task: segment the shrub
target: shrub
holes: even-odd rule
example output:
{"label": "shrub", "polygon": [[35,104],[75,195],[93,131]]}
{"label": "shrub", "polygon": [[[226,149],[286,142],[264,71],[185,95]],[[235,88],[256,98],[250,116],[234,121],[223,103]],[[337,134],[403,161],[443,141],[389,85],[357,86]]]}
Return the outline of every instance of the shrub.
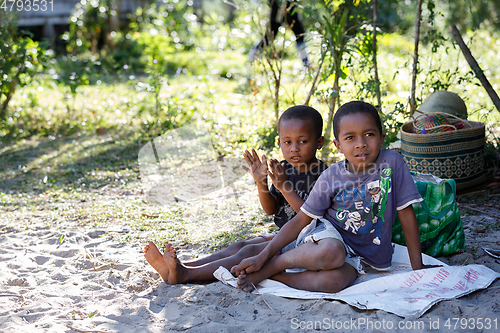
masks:
{"label": "shrub", "polygon": [[15,14],[7,11],[0,10],[0,121],[5,120],[7,115],[7,107],[16,89],[30,83],[37,72],[43,69],[45,59],[49,54],[46,50],[46,45],[34,41],[28,36],[24,36],[17,32],[17,18]]}

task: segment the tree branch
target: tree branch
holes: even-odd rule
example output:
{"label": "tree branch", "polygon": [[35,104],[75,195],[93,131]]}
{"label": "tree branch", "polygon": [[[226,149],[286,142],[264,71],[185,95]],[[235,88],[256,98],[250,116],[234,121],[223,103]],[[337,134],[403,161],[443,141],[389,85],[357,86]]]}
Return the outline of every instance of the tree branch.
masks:
{"label": "tree branch", "polygon": [[380,83],[378,74],[377,55],[377,29],[376,31],[378,17],[377,13],[377,9],[378,5],[377,0],[373,0],[373,39],[372,43],[373,57],[374,77],[376,86],[377,106],[377,107],[380,113],[381,111],[381,98]]}
{"label": "tree branch", "polygon": [[498,111],[500,112],[500,100],[497,94],[489,82],[484,73],[463,40],[459,31],[455,25],[451,25],[451,31],[453,36],[458,45],[460,46],[461,50],[465,57],[471,68],[474,72],[477,78],[478,78],[490,97]]}
{"label": "tree branch", "polygon": [[412,82],[410,98],[410,103],[411,107],[410,116],[413,114],[413,110],[416,109],[415,95],[416,89],[416,78],[418,70],[418,50],[419,42],[420,28],[421,14],[421,10],[422,0],[418,0],[417,6],[416,21],[415,44],[414,57],[414,61],[412,78]]}

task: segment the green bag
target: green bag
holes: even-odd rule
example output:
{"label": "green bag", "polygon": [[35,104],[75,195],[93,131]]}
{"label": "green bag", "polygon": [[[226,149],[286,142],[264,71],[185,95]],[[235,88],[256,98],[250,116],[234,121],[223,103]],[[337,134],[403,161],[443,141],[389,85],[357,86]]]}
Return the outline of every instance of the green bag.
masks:
{"label": "green bag", "polygon": [[[465,237],[456,200],[456,182],[452,179],[441,179],[432,175],[415,173],[412,172],[416,187],[424,200],[422,202],[413,204],[413,206],[419,226],[421,246],[422,252],[434,257],[454,254],[464,252]],[[397,217],[392,228],[392,242],[406,246],[405,240],[400,222]]]}

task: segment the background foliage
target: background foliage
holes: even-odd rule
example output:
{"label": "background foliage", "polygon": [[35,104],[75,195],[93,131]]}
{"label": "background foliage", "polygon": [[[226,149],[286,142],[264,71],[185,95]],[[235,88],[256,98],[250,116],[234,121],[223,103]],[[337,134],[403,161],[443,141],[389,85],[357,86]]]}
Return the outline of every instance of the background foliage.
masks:
{"label": "background foliage", "polygon": [[[373,2],[368,0],[331,0],[295,1],[307,32],[306,38],[312,69],[304,70],[297,56],[291,31],[283,27],[272,45],[283,56],[270,58],[282,71],[278,88],[271,83],[274,79],[262,60],[249,64],[246,54],[265,34],[270,10],[266,2],[237,0],[229,5],[207,0],[203,1],[179,0],[146,1],[125,19],[121,14],[119,0],[81,0],[69,20],[69,28],[60,38],[66,42],[66,53],[55,54],[43,43],[35,41],[15,28],[15,18],[8,12],[2,11],[0,74],[2,112],[0,116],[0,140],[5,144],[26,138],[96,133],[108,133],[119,136],[131,130],[141,142],[166,130],[202,119],[214,126],[214,144],[221,154],[238,155],[246,146],[276,151],[275,117],[290,105],[305,102],[308,93],[312,92],[310,104],[320,110],[326,120],[340,104],[352,99],[363,99],[376,104],[375,89],[379,85],[383,93],[381,109],[387,132],[387,144],[396,141],[400,125],[408,119],[407,103],[414,37],[415,5],[412,1],[384,1],[379,4],[378,42],[379,82],[373,77],[372,38],[372,22]],[[454,1],[424,1],[417,97],[418,104],[434,91],[444,89],[456,92],[467,102],[471,119],[486,121],[494,157],[498,141],[498,115],[452,40],[448,28],[451,23],[458,25],[495,89],[500,83],[500,76],[496,64],[499,58],[498,18],[500,10],[497,2],[464,0]],[[328,151],[323,158],[335,160],[335,152]]]}
{"label": "background foliage", "polygon": [[[15,26],[15,19],[10,12],[0,11],[0,105],[5,105],[0,114],[0,206],[15,221],[21,216],[28,226],[40,214],[47,216],[46,226],[62,228],[69,223],[102,228],[112,225],[128,231],[115,236],[126,242],[150,239],[194,243],[204,242],[209,248],[218,247],[256,232],[267,232],[271,223],[258,208],[258,199],[238,208],[244,213],[235,220],[235,207],[219,204],[194,215],[192,203],[173,205],[163,210],[143,202],[139,182],[138,152],[145,143],[166,131],[197,121],[206,122],[211,129],[213,147],[219,158],[240,157],[245,149],[253,148],[280,159],[276,141],[275,117],[292,105],[306,102],[321,112],[325,120],[341,104],[353,99],[361,99],[376,104],[375,87],[379,86],[382,92],[380,109],[385,125],[387,145],[396,141],[401,124],[409,120],[407,103],[409,96],[414,43],[415,1],[379,0],[377,32],[379,82],[374,76],[372,42],[373,0],[329,0],[295,1],[306,30],[306,41],[312,68],[306,69],[297,55],[294,33],[282,26],[269,51],[250,64],[247,54],[263,37],[269,17],[268,1],[170,0],[141,0],[141,6],[127,17],[121,15],[120,0],[81,0],[70,19],[67,31],[60,36],[67,48],[61,53],[53,53],[54,41],[37,42]],[[417,78],[417,104],[436,90],[447,89],[460,95],[466,102],[470,119],[486,122],[488,134],[486,157],[489,180],[498,182],[500,117],[450,36],[449,25],[456,23],[495,90],[500,86],[498,63],[500,58],[499,4],[486,0],[425,0],[423,5],[419,71]],[[188,230],[197,230],[201,216],[206,221],[216,220],[213,233],[194,236]],[[323,159],[330,164],[339,158],[337,152],[326,149]],[[275,84],[270,64],[281,71],[279,85]]]}

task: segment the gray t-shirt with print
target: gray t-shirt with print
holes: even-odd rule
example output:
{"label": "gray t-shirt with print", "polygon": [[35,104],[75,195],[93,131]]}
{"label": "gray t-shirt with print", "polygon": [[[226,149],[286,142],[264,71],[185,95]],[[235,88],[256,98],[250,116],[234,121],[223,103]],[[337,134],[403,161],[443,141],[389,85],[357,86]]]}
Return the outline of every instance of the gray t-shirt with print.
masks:
{"label": "gray t-shirt with print", "polygon": [[391,265],[393,250],[391,242],[392,236],[391,229],[398,210],[404,209],[411,204],[423,200],[416,188],[408,168],[400,154],[394,151],[382,149],[372,168],[363,172],[353,173],[346,170],[346,160],[336,163],[322,173],[301,209],[304,213],[313,218],[325,218],[333,224],[343,237],[345,243],[368,264],[377,269],[388,269]]}

